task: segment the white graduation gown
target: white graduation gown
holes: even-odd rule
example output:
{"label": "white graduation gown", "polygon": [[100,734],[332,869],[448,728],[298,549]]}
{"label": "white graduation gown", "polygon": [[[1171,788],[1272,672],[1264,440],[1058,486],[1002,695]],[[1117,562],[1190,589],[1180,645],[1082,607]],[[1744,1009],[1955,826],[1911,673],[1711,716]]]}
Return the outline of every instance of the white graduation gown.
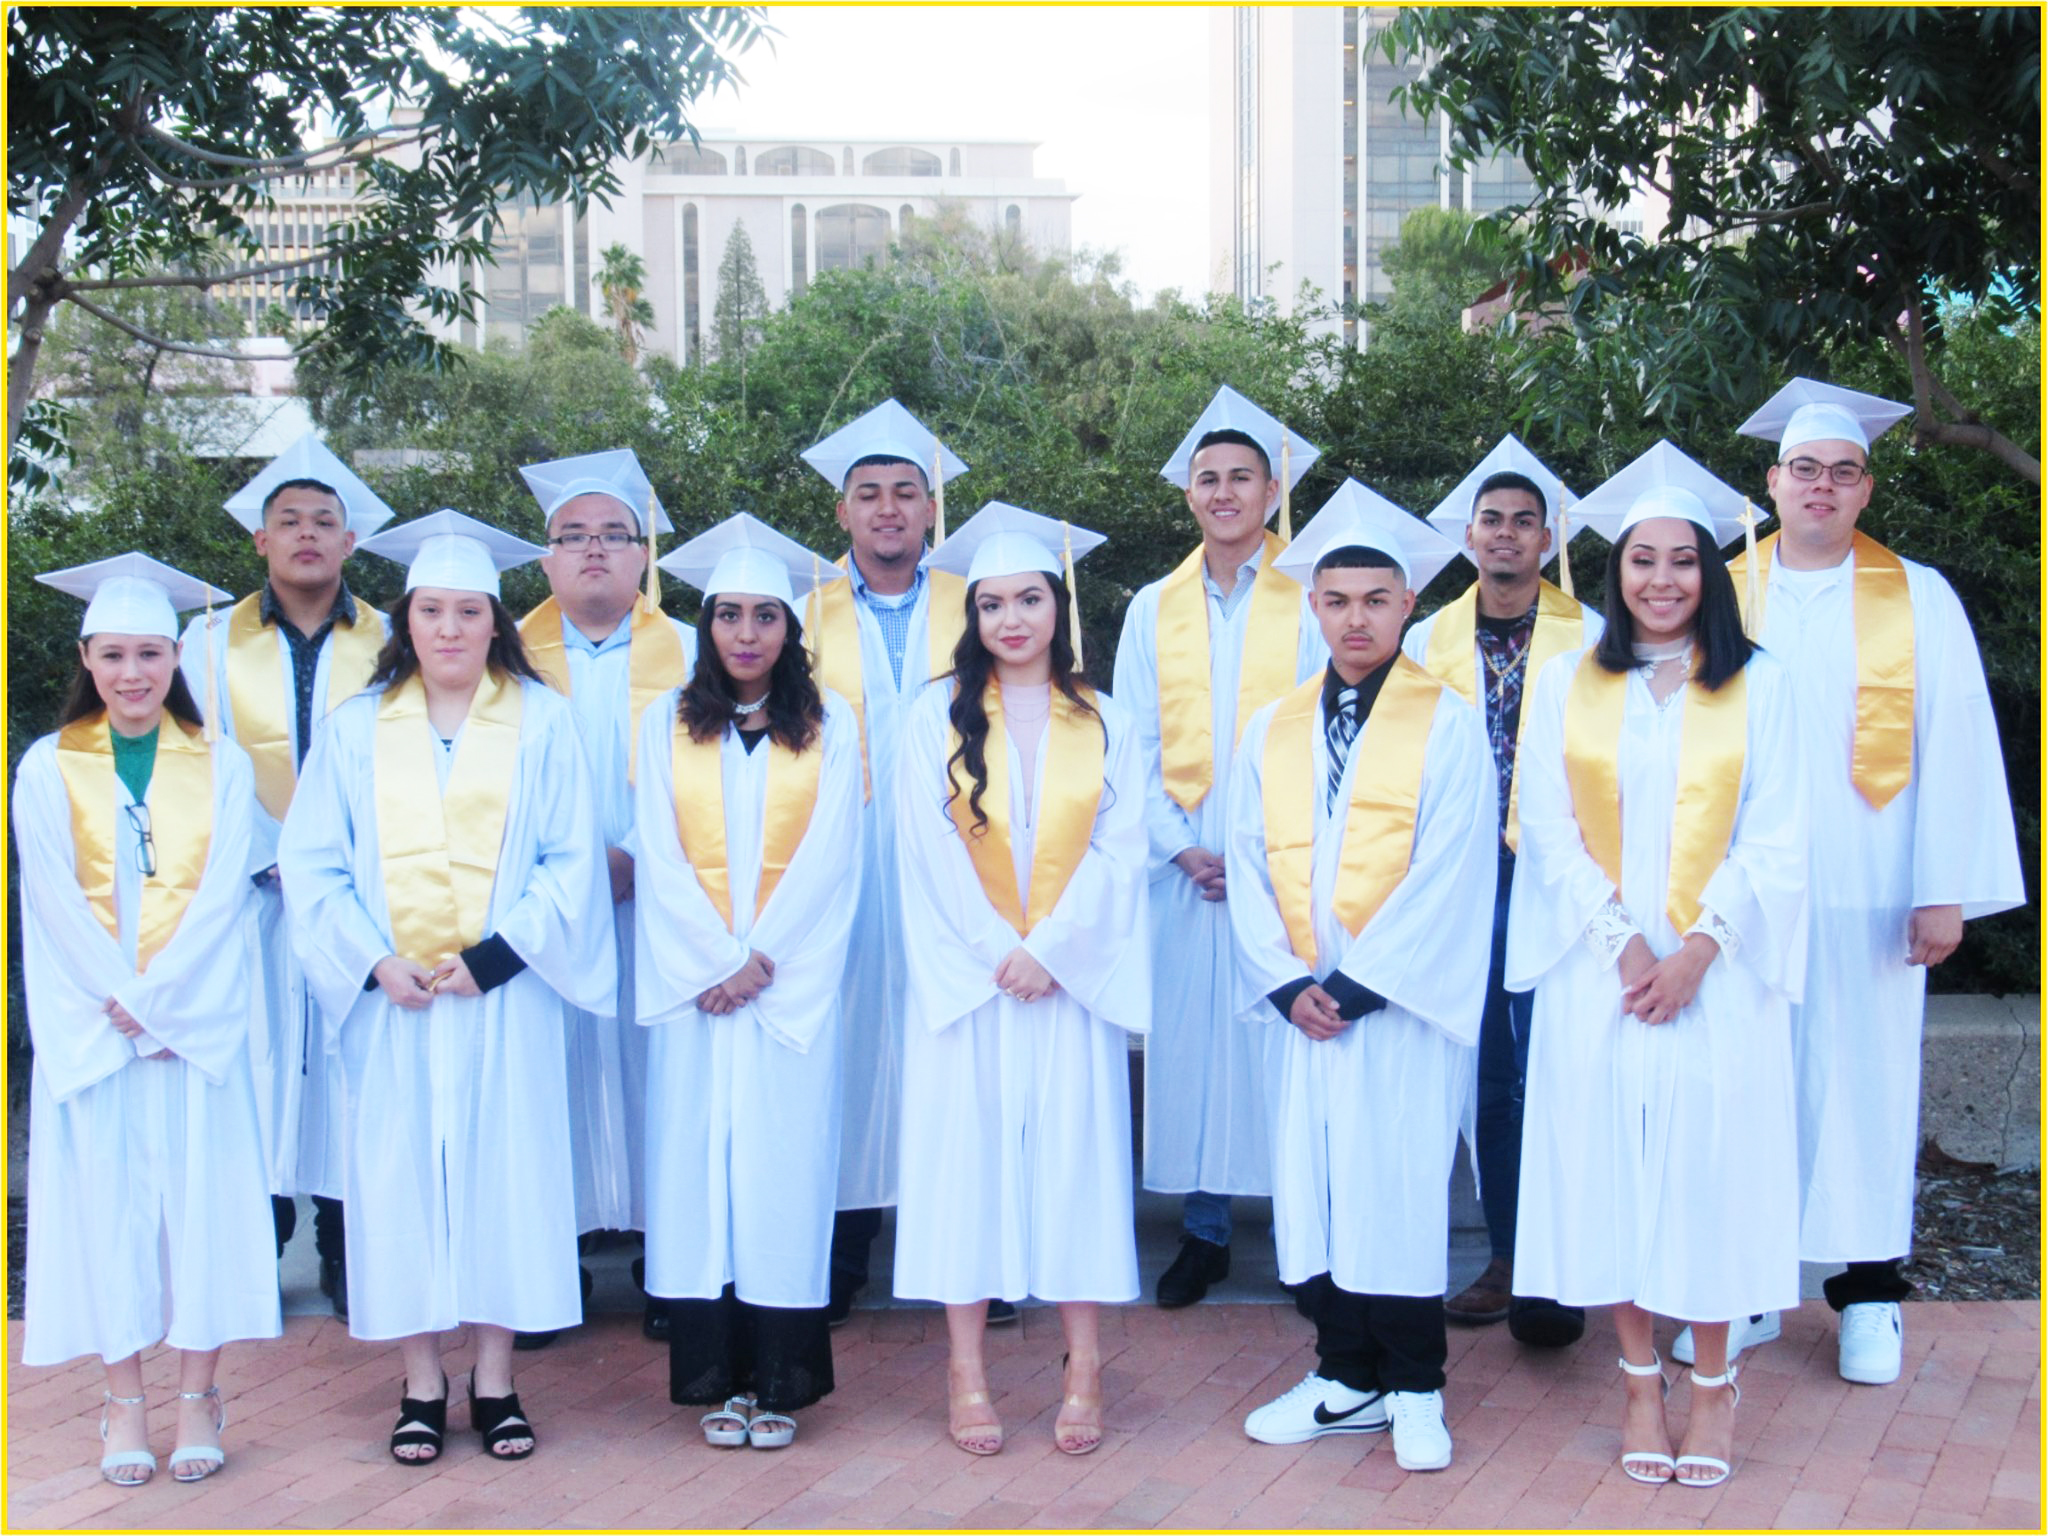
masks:
{"label": "white graduation gown", "polygon": [[[1096,697],[1107,734],[1104,785],[1089,846],[1057,903],[1023,944],[1055,978],[1056,990],[1033,1004],[1020,1003],[995,987],[994,972],[1020,936],[990,905],[946,808],[950,682],[931,685],[909,713],[898,768],[898,849],[906,931],[919,937],[910,948],[894,1286],[897,1296],[963,1304],[989,1298],[1119,1302],[1137,1297],[1127,1034],[1144,1034],[1151,1022],[1151,971],[1146,906],[1143,770],[1132,719],[1105,694]],[[1027,884],[1034,843],[1015,743],[1010,748],[1010,827],[1020,890]],[[1043,803],[1044,748],[1031,806]]]}
{"label": "white graduation gown", "polygon": [[[1148,1190],[1236,1195],[1270,1194],[1267,1101],[1274,1067],[1271,1032],[1243,1029],[1236,1020],[1237,970],[1226,903],[1209,902],[1171,859],[1195,845],[1225,856],[1241,668],[1254,600],[1248,592],[1228,615],[1207,591],[1213,776],[1210,791],[1191,813],[1164,792],[1162,769],[1157,630],[1162,580],[1139,590],[1127,610],[1115,664],[1114,695],[1134,719],[1145,767],[1154,978],[1153,1029],[1146,1042],[1143,1183]],[[1295,674],[1297,683],[1321,669],[1328,651],[1304,597]],[[1269,570],[1255,580],[1294,583]]]}
{"label": "white graduation gown", "polygon": [[1359,1294],[1441,1296],[1446,1283],[1449,1181],[1485,986],[1497,861],[1497,788],[1491,755],[1476,711],[1448,688],[1439,694],[1431,721],[1410,868],[1356,938],[1347,932],[1333,910],[1351,782],[1373,738],[1370,718],[1347,761],[1336,807],[1326,805],[1327,753],[1320,705],[1313,729],[1314,780],[1298,788],[1317,804],[1311,897],[1321,978],[1336,970],[1389,1000],[1328,1042],[1314,1042],[1278,1012],[1266,995],[1305,974],[1292,950],[1267,867],[1263,797],[1264,757],[1274,706],[1263,708],[1246,729],[1231,787],[1231,924],[1239,959],[1240,1026],[1272,1037],[1277,1063],[1272,1127],[1275,1236],[1281,1279],[1293,1285],[1327,1271],[1342,1289]]}
{"label": "white graduation gown", "polygon": [[1855,631],[1851,600],[1853,559],[1826,573],[1789,571],[1773,558],[1762,640],[1792,675],[1816,840],[1811,899],[1813,928],[1802,1003],[1793,1009],[1803,1207],[1800,1258],[1831,1263],[1904,1257],[1911,1245],[1926,967],[1907,965],[1909,919],[1915,906],[1960,904],[1966,920],[2019,906],[2025,894],[2000,746],[1976,644],[1955,592],[1937,571],[1905,561],[1915,626],[1914,777],[1881,812],[1873,812],[1849,779],[1855,708]]}
{"label": "white graduation gown", "polygon": [[[23,1364],[52,1366],[89,1353],[114,1363],[164,1339],[176,1349],[210,1350],[236,1339],[275,1337],[280,1331],[274,1232],[265,1183],[260,1120],[248,1062],[248,996],[257,983],[243,924],[252,893],[251,821],[256,805],[248,757],[225,738],[214,745],[213,829],[201,881],[174,934],[140,976],[134,971],[141,896],[136,837],[125,814],[114,816],[118,940],[106,932],[77,883],[70,802],[51,735],[33,743],[20,764],[12,806],[19,859],[24,979],[33,1046]],[[110,994],[146,1029],[132,1044],[101,1010]],[[183,812],[159,799],[154,778],[145,799],[158,829]],[[134,804],[117,777],[117,806]],[[145,1059],[163,1047],[177,1053],[170,1061]]]}
{"label": "white graduation gown", "polygon": [[[762,860],[769,744],[749,752],[729,728],[720,755],[733,927],[728,929],[682,849],[676,825],[671,750],[678,694],[652,701],[643,718],[637,807],[639,1023],[648,1027],[647,1290],[657,1297],[714,1299],[732,1282],[741,1301],[774,1308],[825,1306],[840,1142],[840,989],[854,914],[845,894],[860,841],[861,769],[857,722],[842,698],[827,690],[818,794],[802,839],[763,911],[755,916]],[[698,1010],[697,996],[738,972],[755,949],[775,963],[774,980],[753,1002],[724,1017]]]}
{"label": "white graduation gown", "polygon": [[[647,1036],[631,1026],[634,1008],[634,896],[612,908],[618,975],[616,1014],[599,1014],[571,1006],[566,1032],[577,1231],[645,1229],[644,1148],[646,1118]],[[567,643],[563,647],[578,735],[590,763],[592,794],[605,847],[625,847],[633,825],[634,791],[628,780],[629,740],[639,723],[631,718],[630,644],[616,645],[594,654]],[[686,665],[695,666],[696,631],[669,619],[681,642]],[[565,639],[572,622],[563,616]]]}
{"label": "white graduation gown", "polygon": [[[516,767],[487,922],[529,966],[481,998],[438,997],[426,1011],[399,1010],[368,979],[377,963],[392,952],[376,819],[374,728],[379,695],[364,694],[332,713],[315,743],[280,840],[279,857],[294,945],[343,1062],[347,1085],[344,1159],[351,1333],[362,1339],[394,1338],[476,1322],[535,1332],[571,1326],[580,1320],[563,1030],[570,1005],[601,1013],[612,1006],[616,969],[610,924],[591,920],[611,905],[584,759],[568,702],[541,683],[526,681]],[[437,752],[437,772],[445,788],[450,754]]]}
{"label": "white graduation gown", "polygon": [[[290,944],[281,889],[268,883],[256,892],[245,919],[258,960],[258,984],[250,993],[250,1052],[272,1194],[339,1198],[342,1192],[341,1137],[343,1085],[338,1061],[322,1049],[324,1029]],[[183,636],[180,666],[195,701],[206,708],[205,665],[210,655],[214,671],[214,705],[223,737],[234,736],[234,712],[227,685],[227,612],[216,609],[210,639],[204,614],[189,621]],[[297,753],[297,715],[290,645],[281,629],[270,629],[278,660],[277,680],[289,739]],[[257,799],[253,804],[253,862],[259,872],[274,865],[281,823]],[[333,647],[331,636],[320,645],[313,686],[315,734],[323,715],[322,703],[340,704],[327,696]],[[381,634],[389,635],[389,617],[372,610]]]}
{"label": "white graduation gown", "polygon": [[906,986],[905,940],[896,859],[897,799],[894,788],[904,719],[930,679],[929,630],[931,587],[928,580],[920,589],[910,621],[900,684],[894,679],[879,624],[864,602],[854,602],[860,641],[869,778],[874,790],[862,813],[861,882],[842,995],[841,1052],[844,1109],[836,1207],[848,1211],[896,1205]]}
{"label": "white graduation gown", "polygon": [[[1748,665],[1748,732],[1732,846],[1702,892],[1702,902],[1738,939],[1708,967],[1695,1000],[1669,1024],[1653,1026],[1622,1015],[1620,973],[1585,941],[1586,926],[1617,892],[1582,843],[1563,760],[1566,705],[1578,652],[1547,664],[1525,715],[1521,768],[1521,845],[1511,902],[1507,986],[1536,989],[1518,1204],[1514,1291],[1583,1306],[1632,1301],[1657,1314],[1697,1322],[1721,1321],[1799,1303],[1790,1013],[1806,950],[1807,818],[1790,680],[1767,654]],[[1623,853],[1620,901],[1659,958],[1682,943],[1665,912],[1684,708],[1679,695],[1660,710],[1638,672],[1629,674],[1618,763]]]}

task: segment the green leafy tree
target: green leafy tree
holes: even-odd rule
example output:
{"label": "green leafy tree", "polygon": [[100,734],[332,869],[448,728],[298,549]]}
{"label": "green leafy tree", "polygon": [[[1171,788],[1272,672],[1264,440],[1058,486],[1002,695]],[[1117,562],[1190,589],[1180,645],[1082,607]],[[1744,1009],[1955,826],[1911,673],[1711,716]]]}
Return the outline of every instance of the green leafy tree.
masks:
{"label": "green leafy tree", "polygon": [[653,304],[642,294],[646,281],[646,262],[622,243],[615,243],[604,250],[599,275],[600,289],[617,335],[619,348],[629,363],[637,363],[644,332],[656,322]]}
{"label": "green leafy tree", "polygon": [[[1993,418],[1957,382],[1942,324],[1943,302],[1959,298],[2005,322],[2039,312],[2040,11],[2029,8],[1417,8],[1405,10],[1383,38],[1388,53],[1429,59],[1404,104],[1447,118],[1454,164],[1469,164],[1498,150],[1525,162],[1537,183],[1529,202],[1498,217],[1518,247],[1521,302],[1561,310],[1602,387],[1626,383],[1657,416],[1688,427],[1708,403],[1755,404],[1789,372],[1819,372],[1836,346],[1878,338],[1904,360],[1917,442],[1985,449],[2025,481],[2040,483],[2039,459],[2017,440],[2023,424]],[[1536,352],[1520,379],[1535,416],[1563,404],[1563,351]],[[1647,186],[1669,202],[1663,229],[1631,232],[1601,217]]]}
{"label": "green leafy tree", "polygon": [[712,342],[716,356],[736,364],[744,381],[746,355],[760,343],[769,306],[751,240],[743,221],[736,221],[723,251],[717,275],[717,290],[712,319]]}
{"label": "green leafy tree", "polygon": [[1382,264],[1393,284],[1392,310],[1419,317],[1455,319],[1481,294],[1505,277],[1512,264],[1507,240],[1497,225],[1462,210],[1423,205],[1402,218],[1397,243],[1382,253]]}
{"label": "green leafy tree", "polygon": [[[9,379],[9,451],[20,431],[52,311],[70,303],[123,327],[108,295],[142,287],[208,288],[240,278],[288,277],[294,306],[317,322],[296,346],[340,366],[366,366],[371,359],[446,360],[420,316],[445,321],[472,313],[474,287],[444,274],[489,261],[501,205],[601,198],[616,189],[619,159],[691,133],[687,104],[734,73],[731,58],[761,35],[758,8],[298,8],[90,9],[22,5],[8,9],[9,215],[38,231],[9,274],[9,317],[16,334]],[[284,181],[349,168],[359,205],[309,253],[262,260],[251,222]],[[308,148],[315,123],[333,138]]]}

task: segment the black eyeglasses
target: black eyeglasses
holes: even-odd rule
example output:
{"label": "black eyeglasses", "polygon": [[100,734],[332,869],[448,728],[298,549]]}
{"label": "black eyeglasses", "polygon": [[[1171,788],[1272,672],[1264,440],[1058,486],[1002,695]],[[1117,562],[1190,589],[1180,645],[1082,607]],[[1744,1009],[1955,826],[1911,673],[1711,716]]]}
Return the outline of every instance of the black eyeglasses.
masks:
{"label": "black eyeglasses", "polygon": [[154,877],[157,872],[156,852],[152,834],[150,813],[147,804],[133,803],[123,807],[131,827],[138,839],[136,857],[137,869],[145,878]]}
{"label": "black eyeglasses", "polygon": [[1784,466],[1795,480],[1809,483],[1818,481],[1825,472],[1833,485],[1845,488],[1855,486],[1868,473],[1866,465],[1853,461],[1842,461],[1827,463],[1805,456],[1784,460]]}
{"label": "black eyeglasses", "polygon": [[583,552],[595,539],[606,551],[620,551],[639,542],[638,537],[632,533],[616,530],[609,530],[599,533],[575,532],[549,537],[548,544],[573,552]]}

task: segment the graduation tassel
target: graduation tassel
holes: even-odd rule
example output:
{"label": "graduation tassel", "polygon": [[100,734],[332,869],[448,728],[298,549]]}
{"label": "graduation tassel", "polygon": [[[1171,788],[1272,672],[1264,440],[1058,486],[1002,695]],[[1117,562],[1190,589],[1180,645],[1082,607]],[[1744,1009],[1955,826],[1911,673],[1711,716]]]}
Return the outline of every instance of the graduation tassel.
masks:
{"label": "graduation tassel", "polygon": [[821,560],[816,552],[812,550],[812,588],[806,602],[806,612],[809,623],[809,633],[806,639],[813,672],[819,666],[821,657],[822,611],[822,583]]}
{"label": "graduation tassel", "polygon": [[217,690],[213,646],[214,610],[209,586],[206,605],[204,670],[205,682],[203,709],[203,738],[209,743],[218,742],[220,734],[217,719]]}
{"label": "graduation tassel", "polygon": [[1069,621],[1070,639],[1074,657],[1074,668],[1078,673],[1083,667],[1083,636],[1072,547],[1071,526],[1063,521],[1063,557],[1064,575],[1069,593]]}
{"label": "graduation tassel", "polygon": [[648,494],[648,503],[645,534],[647,551],[647,567],[645,585],[645,598],[650,612],[659,612],[660,591],[658,569],[656,563],[656,540],[655,495],[650,483]]}
{"label": "graduation tassel", "polygon": [[935,437],[934,442],[934,456],[931,473],[931,490],[935,513],[933,548],[937,549],[944,541],[946,537],[944,502],[943,452]]}
{"label": "graduation tassel", "polygon": [[1281,488],[1278,521],[1278,533],[1283,546],[1291,543],[1293,535],[1291,524],[1291,439],[1283,428],[1281,443],[1281,463],[1280,476]]}
{"label": "graduation tassel", "polygon": [[1746,602],[1743,613],[1745,634],[1754,641],[1761,621],[1760,575],[1755,531],[1759,520],[1751,501],[1745,496],[1742,518],[1744,529]]}
{"label": "graduation tassel", "polygon": [[1565,596],[1575,598],[1575,591],[1569,558],[1569,543],[1571,535],[1569,520],[1569,495],[1561,491],[1558,515],[1558,564],[1559,586]]}

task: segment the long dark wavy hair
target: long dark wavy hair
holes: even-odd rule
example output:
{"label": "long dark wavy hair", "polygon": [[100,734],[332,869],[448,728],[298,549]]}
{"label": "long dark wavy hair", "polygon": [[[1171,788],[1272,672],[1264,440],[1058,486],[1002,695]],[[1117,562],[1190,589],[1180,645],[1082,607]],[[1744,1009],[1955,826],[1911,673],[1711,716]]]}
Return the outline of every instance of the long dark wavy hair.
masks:
{"label": "long dark wavy hair", "polygon": [[[799,617],[787,604],[782,604],[786,623],[784,644],[769,674],[766,730],[772,739],[796,754],[805,751],[818,739],[824,717],[823,697],[812,674]],[[712,638],[712,627],[717,598],[711,597],[704,602],[696,627],[698,640],[696,665],[678,700],[678,717],[696,743],[720,737],[728,725],[736,721],[737,690]]]}
{"label": "long dark wavy hair", "polygon": [[[59,729],[101,711],[105,705],[90,672],[81,659],[60,703],[57,725]],[[174,668],[163,707],[175,718],[187,726],[198,728],[203,726],[202,712],[192,695],[181,670]]]}
{"label": "long dark wavy hair", "polygon": [[[948,714],[961,743],[948,760],[949,804],[961,793],[954,765],[964,767],[972,784],[968,799],[977,832],[989,823],[982,803],[987,787],[986,741],[989,724],[983,701],[987,683],[994,670],[994,658],[980,639],[976,606],[978,582],[968,586],[965,602],[967,622],[953,654],[950,676],[958,683]],[[1086,677],[1077,671],[1069,632],[1071,596],[1062,576],[1042,572],[1054,597],[1055,621],[1050,650],[1051,685],[1075,707],[1100,719],[1088,697],[1081,691]]]}
{"label": "long dark wavy hair", "polygon": [[[1710,531],[1693,523],[1701,570],[1700,602],[1694,618],[1693,632],[1697,655],[1693,677],[1712,692],[1744,668],[1756,647],[1743,631],[1740,607],[1731,576]],[[1611,547],[1605,569],[1605,629],[1596,649],[1596,660],[1607,672],[1622,673],[1636,666],[1634,622],[1621,593],[1621,578],[1626,534]]]}
{"label": "long dark wavy hair", "polygon": [[[409,616],[413,592],[407,591],[390,613],[391,630],[365,689],[397,688],[419,671],[419,658],[410,635]],[[487,655],[487,667],[498,674],[544,682],[528,656],[512,616],[497,597],[487,595],[493,617],[494,631]]]}

